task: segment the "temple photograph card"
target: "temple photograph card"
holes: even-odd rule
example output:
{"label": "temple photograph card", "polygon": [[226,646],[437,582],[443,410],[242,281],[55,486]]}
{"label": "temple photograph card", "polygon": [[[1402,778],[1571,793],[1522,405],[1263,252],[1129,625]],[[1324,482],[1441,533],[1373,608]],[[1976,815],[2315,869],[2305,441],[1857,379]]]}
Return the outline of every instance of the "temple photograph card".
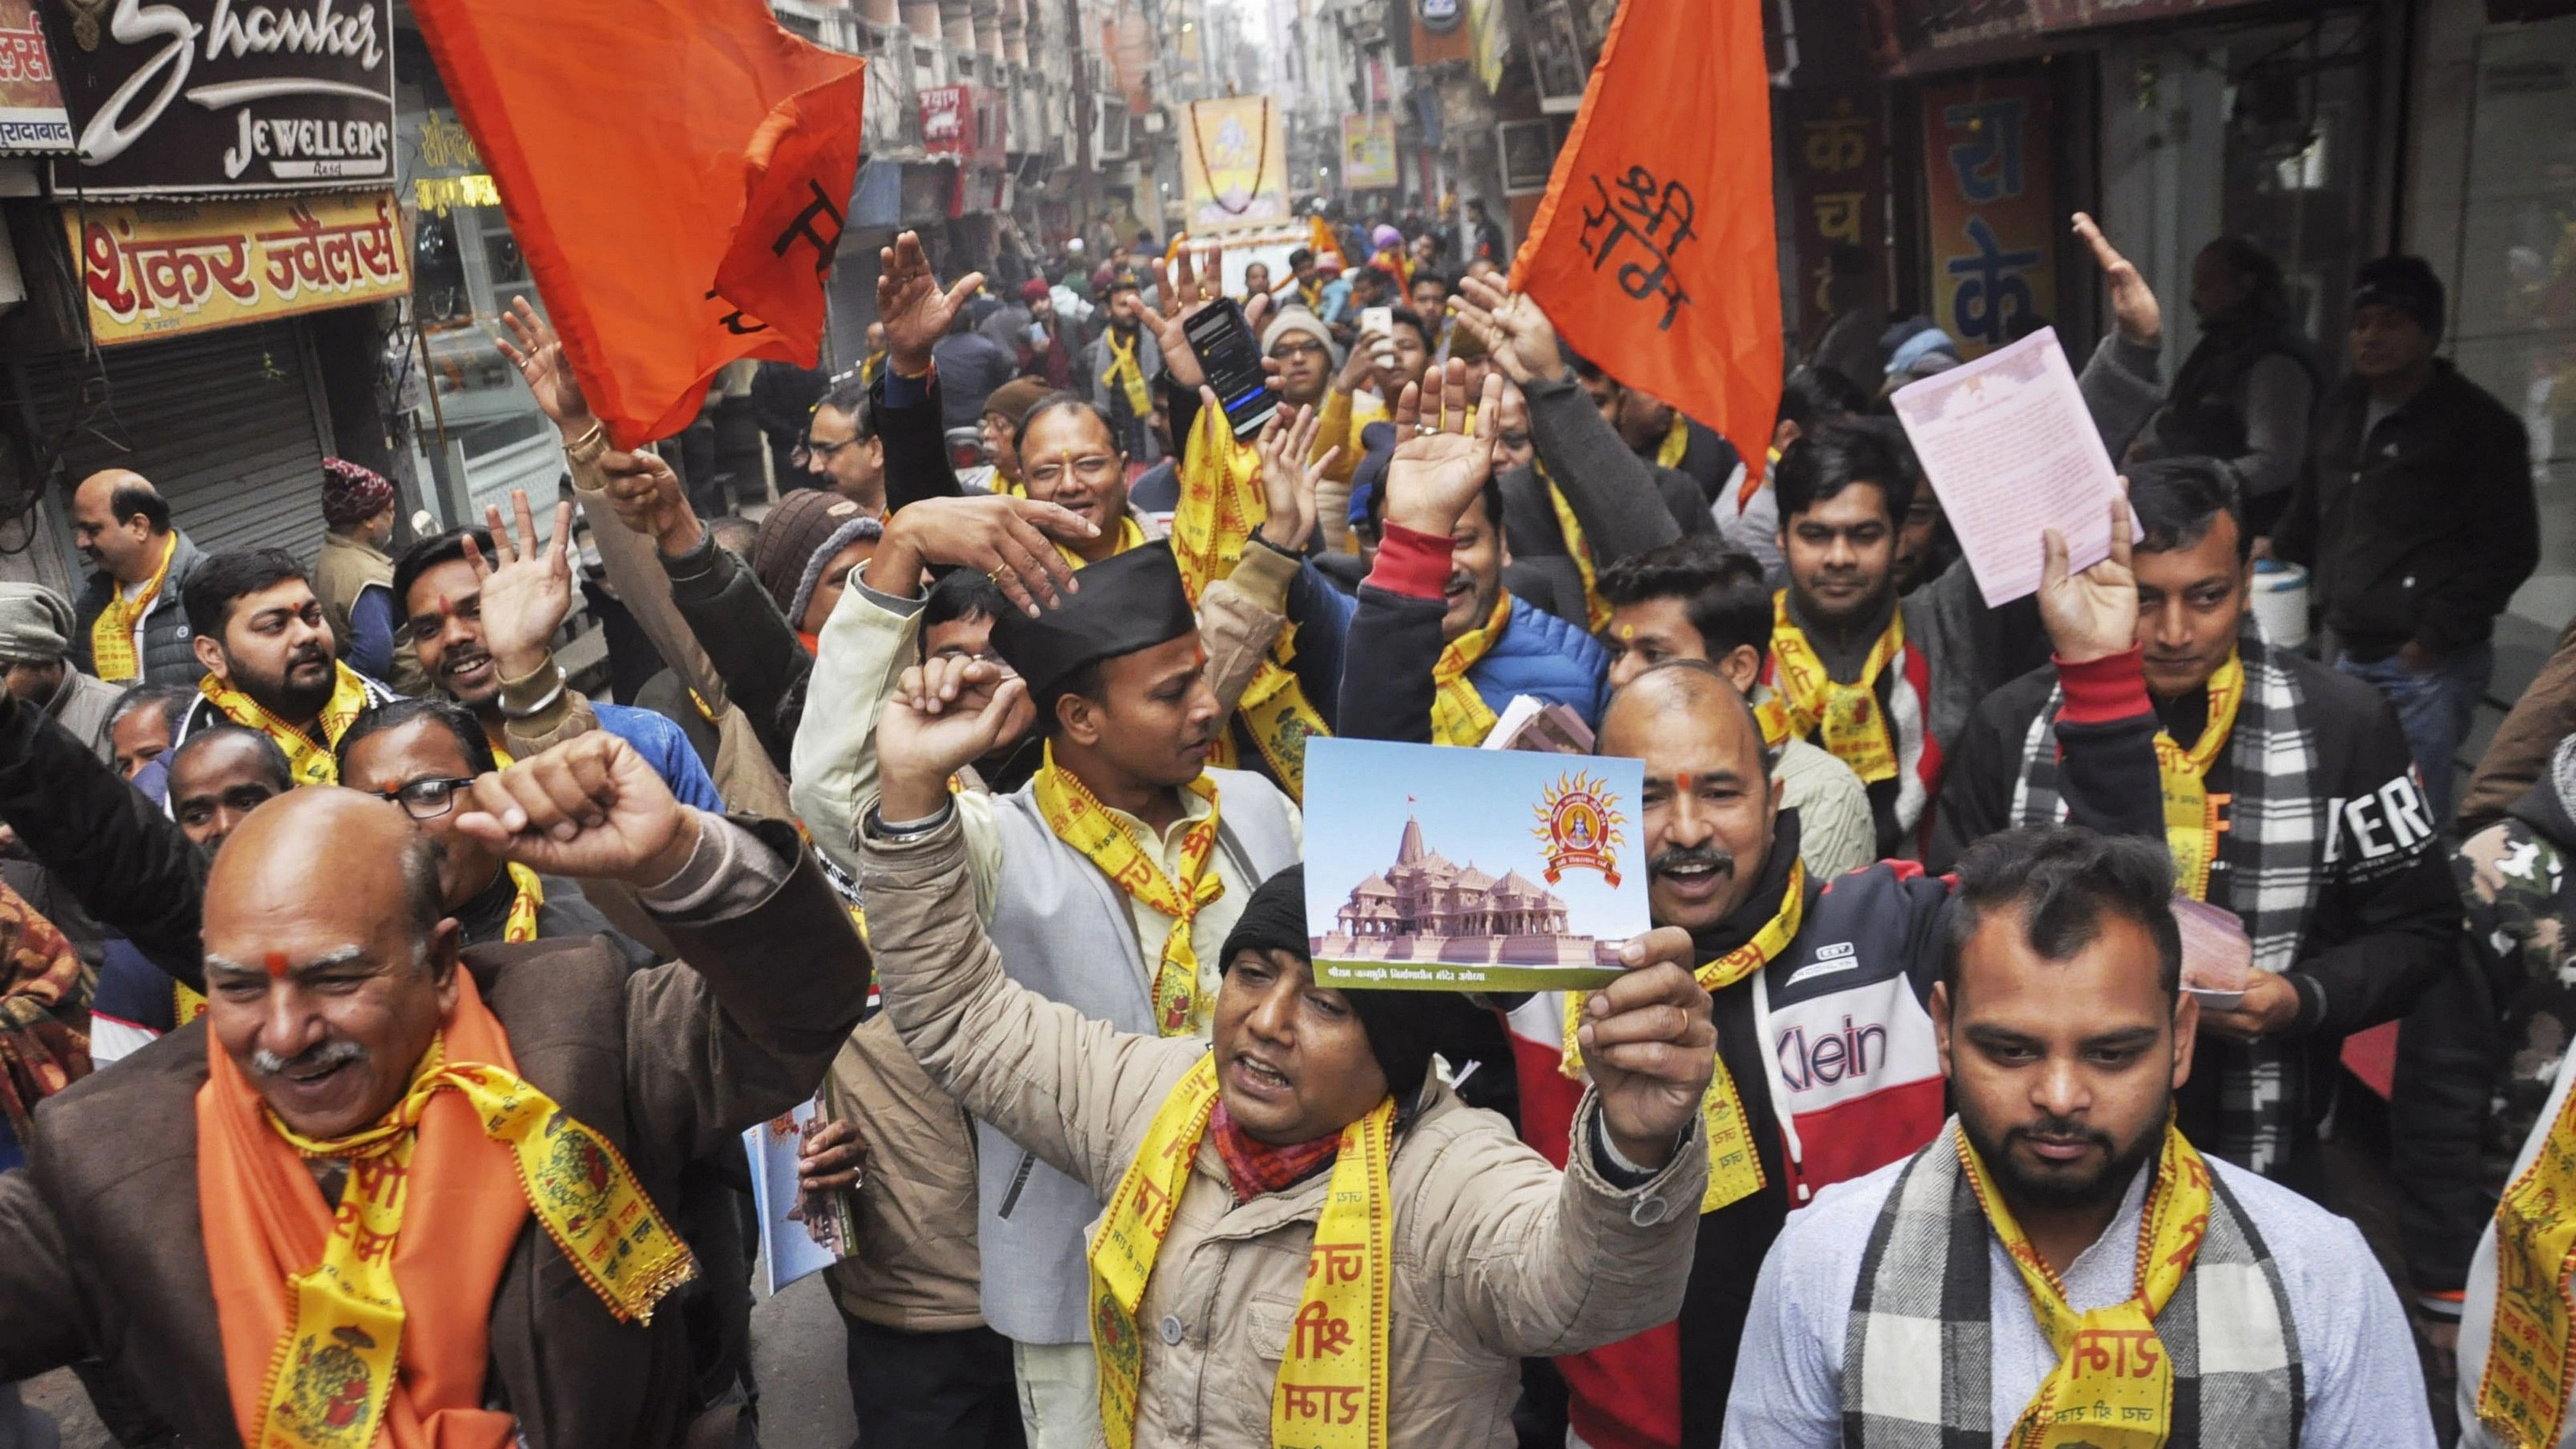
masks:
{"label": "temple photograph card", "polygon": [[1495,992],[1596,988],[1619,972],[1618,948],[1650,928],[1646,874],[1640,854],[1642,766],[1637,760],[1319,738],[1307,742],[1304,826],[1308,931],[1317,983],[1337,989],[1418,989]]}

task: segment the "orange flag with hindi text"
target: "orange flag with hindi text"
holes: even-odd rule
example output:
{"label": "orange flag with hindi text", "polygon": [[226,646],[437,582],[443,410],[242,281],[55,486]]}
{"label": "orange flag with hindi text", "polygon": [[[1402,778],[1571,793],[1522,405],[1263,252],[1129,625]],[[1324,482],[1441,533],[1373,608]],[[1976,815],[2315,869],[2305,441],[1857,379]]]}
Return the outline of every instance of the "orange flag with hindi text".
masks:
{"label": "orange flag with hindi text", "polygon": [[1784,351],[1772,187],[1769,83],[1759,0],[1623,0],[1512,275],[1512,287],[1539,302],[1568,344],[1632,387],[1641,388],[1730,438],[1757,476],[1763,465],[1781,390]]}
{"label": "orange flag with hindi text", "polygon": [[675,435],[697,415],[713,372],[741,358],[815,362],[824,319],[824,285],[859,164],[865,62],[790,35],[757,0],[418,0],[412,6],[439,73],[499,192],[505,215],[588,403],[620,449]]}

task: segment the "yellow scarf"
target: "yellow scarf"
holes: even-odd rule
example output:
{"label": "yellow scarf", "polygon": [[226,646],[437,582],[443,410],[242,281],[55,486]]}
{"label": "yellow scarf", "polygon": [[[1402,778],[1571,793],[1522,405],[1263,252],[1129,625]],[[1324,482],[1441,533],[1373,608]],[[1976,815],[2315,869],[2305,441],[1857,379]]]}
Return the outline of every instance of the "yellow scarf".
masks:
{"label": "yellow scarf", "polygon": [[1113,817],[1080,780],[1055,764],[1050,741],[1033,783],[1035,798],[1053,834],[1099,868],[1123,892],[1173,920],[1154,970],[1152,993],[1157,1030],[1166,1037],[1194,1034],[1201,1016],[1199,962],[1191,937],[1194,915],[1223,894],[1222,877],[1208,866],[1219,832],[1218,791],[1204,775],[1183,786],[1208,804],[1208,812],[1184,834],[1178,882],[1167,876],[1122,823]]}
{"label": "yellow scarf", "polygon": [[1687,454],[1690,435],[1690,424],[1688,419],[1676,411],[1669,424],[1666,436],[1659,445],[1655,462],[1656,466],[1668,470],[1678,469]]}
{"label": "yellow scarf", "polygon": [[[1740,1092],[1721,1056],[1703,1099],[1703,1115],[1707,1130],[1710,1171],[1700,1210],[1705,1215],[1760,1191],[1765,1181]],[[1805,877],[1803,864],[1793,860],[1781,906],[1772,919],[1746,943],[1695,972],[1700,987],[1712,994],[1745,980],[1787,951],[1802,924]],[[1568,993],[1560,1070],[1569,1078],[1579,1077],[1583,1068],[1577,1033],[1589,993]]]}
{"label": "yellow scarf", "polygon": [[178,539],[174,531],[166,541],[158,566],[141,593],[132,600],[125,599],[117,582],[110,577],[107,602],[91,627],[92,672],[102,680],[113,683],[134,680],[140,676],[141,666],[133,637],[135,625],[149,611],[165,583]]}
{"label": "yellow scarf", "polygon": [[[617,1320],[649,1323],[659,1300],[697,1274],[696,1260],[644,1191],[613,1142],[570,1117],[547,1095],[501,1066],[445,1060],[445,1034],[435,1040],[406,1096],[378,1124],[335,1142],[305,1139],[270,1115],[271,1128],[302,1157],[348,1160],[349,1176],[320,1263],[287,1279],[293,1319],[268,1373],[259,1423],[269,1428],[261,1444],[279,1449],[335,1449],[374,1443],[398,1374],[406,1313],[393,1262],[408,1210],[421,1194],[404,1190],[421,1138],[422,1119],[436,1093],[452,1090],[467,1099],[486,1137],[511,1149],[528,1209]],[[307,1380],[328,1379],[334,1357],[351,1357],[364,1368],[364,1406],[340,1405],[351,1417],[344,1427],[323,1416],[332,1408]]]}
{"label": "yellow scarf", "polygon": [[[1142,546],[1147,541],[1140,526],[1132,515],[1121,514],[1117,529],[1117,541],[1111,557]],[[1069,567],[1077,571],[1089,562],[1067,544],[1057,540],[1054,545]]]}
{"label": "yellow scarf", "polygon": [[200,692],[234,723],[262,731],[278,744],[289,760],[292,778],[297,786],[337,784],[337,766],[333,751],[341,735],[370,702],[362,679],[344,663],[335,663],[335,688],[316,721],[325,741],[319,745],[305,732],[285,724],[246,695],[209,673],[200,680]]}
{"label": "yellow scarf", "polygon": [[1512,599],[1507,590],[1498,590],[1493,610],[1484,624],[1446,645],[1435,666],[1432,720],[1434,744],[1468,747],[1480,746],[1498,720],[1466,675],[1500,639],[1508,622]]}
{"label": "yellow scarf", "polygon": [[2571,1295],[2571,1275],[2576,1275],[2576,1095],[2563,1104],[2532,1164],[2505,1189],[2495,1213],[2496,1286],[2491,1342],[2478,1386],[2475,1412],[2491,1433],[2513,1449],[2555,1449],[2566,1425],[2571,1374],[2571,1313],[2576,1313],[2576,1295]]}
{"label": "yellow scarf", "polygon": [[[1267,514],[1258,447],[1235,440],[1219,409],[1203,409],[1192,429],[1181,470],[1179,503],[1172,520],[1171,542],[1187,596],[1195,607],[1208,584],[1231,575]],[[1237,703],[1236,713],[1289,798],[1302,802],[1303,752],[1306,739],[1331,734],[1288,664],[1294,657],[1294,626],[1282,630]],[[1209,763],[1230,769],[1239,765],[1239,752],[1231,728],[1219,735]]]}
{"label": "yellow scarf", "polygon": [[[1387,1439],[1393,1205],[1388,1172],[1395,1104],[1390,1096],[1343,1131],[1311,1250],[1304,1288],[1273,1390],[1271,1443],[1317,1449],[1383,1449]],[[1214,1055],[1200,1060],[1166,1098],[1135,1158],[1112,1195],[1088,1255],[1102,1427],[1110,1449],[1131,1449],[1144,1369],[1137,1310],[1219,1097]]]}
{"label": "yellow scarf", "polygon": [[1902,609],[1891,609],[1891,619],[1865,661],[1858,681],[1848,684],[1835,681],[1798,626],[1789,619],[1785,589],[1775,596],[1775,629],[1772,644],[1778,698],[1782,699],[1793,734],[1803,738],[1821,729],[1825,748],[1852,768],[1866,785],[1892,779],[1898,774],[1898,761],[1890,728],[1874,696],[1878,676],[1902,651],[1904,639]]}
{"label": "yellow scarf", "polygon": [[2066,1301],[2062,1284],[2016,1222],[1963,1129],[1954,1129],[1955,1146],[1977,1200],[2024,1279],[2034,1316],[2060,1360],[2017,1419],[2006,1442],[2010,1449],[2154,1449],[2167,1443],[2172,1428],[2173,1370],[2153,1323],[2193,1265],[2208,1224],[2212,1198],[2209,1169],[2180,1132],[2169,1123],[2141,1221],[2132,1298],[2078,1315]]}
{"label": "yellow scarf", "polygon": [[1573,509],[1562,490],[1547,473],[1544,464],[1536,464],[1537,475],[1546,488],[1550,503],[1582,583],[1589,629],[1596,633],[1608,625],[1613,608],[1599,593],[1596,567],[1587,538]]}
{"label": "yellow scarf", "polygon": [[2228,742],[2246,686],[2241,656],[2233,650],[2207,683],[2207,722],[2199,739],[2187,750],[2160,727],[2153,740],[2162,787],[2166,833],[2179,887],[2193,899],[2204,901],[2221,831],[2218,814],[2229,798],[2206,791],[2204,776]]}
{"label": "yellow scarf", "polygon": [[[506,917],[503,941],[509,943],[533,942],[538,936],[538,912],[544,899],[541,881],[532,870],[516,863],[508,863],[507,871],[518,889]],[[173,982],[174,1027],[184,1027],[207,1011],[207,998],[183,982]],[[506,753],[495,750],[504,768],[511,762]]]}
{"label": "yellow scarf", "polygon": [[1122,343],[1119,329],[1113,326],[1102,334],[1112,361],[1102,380],[1120,386],[1134,417],[1141,420],[1152,413],[1151,394],[1138,358],[1138,342],[1132,338]]}

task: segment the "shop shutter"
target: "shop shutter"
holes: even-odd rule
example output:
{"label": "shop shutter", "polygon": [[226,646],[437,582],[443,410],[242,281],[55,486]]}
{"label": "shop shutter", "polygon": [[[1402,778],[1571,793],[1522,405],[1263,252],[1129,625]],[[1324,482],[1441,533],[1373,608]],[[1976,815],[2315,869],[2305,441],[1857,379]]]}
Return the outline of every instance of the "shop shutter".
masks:
{"label": "shop shutter", "polygon": [[303,336],[292,321],[244,326],[79,354],[31,357],[24,369],[43,447],[61,443],[63,472],[73,482],[103,467],[127,467],[152,480],[171,504],[175,520],[203,550],[282,546],[310,564],[319,552],[323,530],[320,463],[326,447],[318,428]]}

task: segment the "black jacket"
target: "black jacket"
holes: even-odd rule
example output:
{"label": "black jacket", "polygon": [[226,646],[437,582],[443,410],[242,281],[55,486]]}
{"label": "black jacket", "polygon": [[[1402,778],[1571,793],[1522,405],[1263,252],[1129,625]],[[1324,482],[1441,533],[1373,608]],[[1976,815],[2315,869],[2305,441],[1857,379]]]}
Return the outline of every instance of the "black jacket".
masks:
{"label": "black jacket", "polygon": [[2349,378],[2326,396],[2312,431],[2310,458],[2273,540],[2278,556],[2313,568],[2316,601],[2327,626],[2358,659],[2381,659],[2411,640],[2440,656],[2483,641],[2539,557],[2539,528],[2525,429],[2515,414],[2444,361],[2436,361],[2432,383],[2363,436],[2371,396],[2365,383]]}

